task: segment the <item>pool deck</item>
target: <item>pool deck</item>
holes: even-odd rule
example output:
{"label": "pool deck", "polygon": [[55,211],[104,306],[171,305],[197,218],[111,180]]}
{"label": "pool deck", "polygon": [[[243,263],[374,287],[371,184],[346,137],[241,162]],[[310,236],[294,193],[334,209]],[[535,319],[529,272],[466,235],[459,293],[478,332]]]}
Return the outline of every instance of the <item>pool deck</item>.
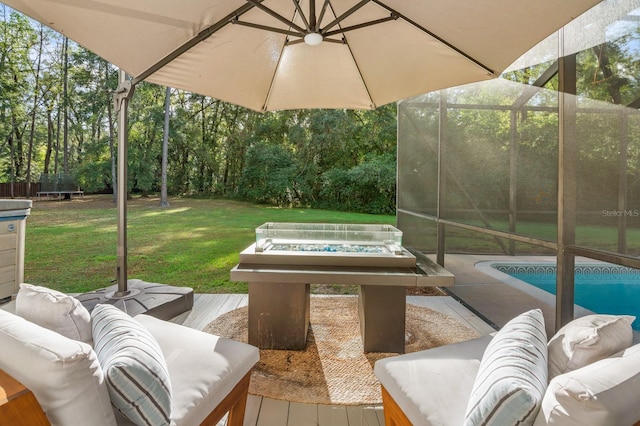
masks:
{"label": "pool deck", "polygon": [[[497,261],[520,262],[555,262],[555,256],[525,256],[446,254],[444,267],[455,276],[455,285],[447,289],[454,297],[459,298],[462,303],[490,323],[500,328],[512,318],[523,312],[532,309],[539,308],[543,311],[548,336],[552,336],[555,331],[555,297],[532,286],[522,284],[519,280],[506,278],[501,280],[498,276],[509,277],[493,269],[489,270],[488,265],[483,266],[483,262]],[[575,316],[583,316],[590,312],[580,307],[576,307]],[[430,256],[433,260],[436,256]]]}
{"label": "pool deck", "polygon": [[[530,255],[526,256],[450,254],[446,254],[444,267],[455,276],[455,286],[446,288],[448,292],[462,304],[493,327],[499,329],[511,319],[521,313],[531,309],[540,308],[544,313],[547,336],[552,337],[555,333],[555,296],[507,275],[489,267],[490,262],[555,262],[555,256]],[[574,312],[574,317],[580,317],[593,312],[576,305]],[[582,258],[576,258],[576,263],[601,263],[592,259]],[[634,331],[634,343],[640,343],[640,332]],[[435,260],[435,255],[430,255],[431,260]]]}

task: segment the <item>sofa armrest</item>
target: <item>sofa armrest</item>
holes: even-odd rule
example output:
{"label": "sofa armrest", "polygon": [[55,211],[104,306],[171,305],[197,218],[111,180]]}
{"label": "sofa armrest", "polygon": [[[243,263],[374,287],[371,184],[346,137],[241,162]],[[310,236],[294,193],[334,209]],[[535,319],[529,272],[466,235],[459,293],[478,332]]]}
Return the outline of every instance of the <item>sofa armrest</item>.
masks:
{"label": "sofa armrest", "polygon": [[163,352],[169,372],[172,391],[172,424],[181,425],[201,424],[209,415],[234,389],[248,374],[259,359],[259,349],[253,346],[217,336],[142,314],[135,317],[157,340]]}

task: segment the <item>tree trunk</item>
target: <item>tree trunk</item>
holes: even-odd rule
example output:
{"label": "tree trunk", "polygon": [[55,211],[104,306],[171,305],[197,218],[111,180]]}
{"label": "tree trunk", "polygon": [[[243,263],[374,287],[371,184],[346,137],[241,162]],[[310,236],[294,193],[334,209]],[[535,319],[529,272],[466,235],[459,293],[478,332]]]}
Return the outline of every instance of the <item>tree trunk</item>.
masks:
{"label": "tree trunk", "polygon": [[31,115],[30,131],[28,147],[27,160],[26,183],[26,197],[31,198],[31,170],[35,129],[36,114],[38,108],[39,80],[43,46],[44,30],[44,26],[40,23],[39,43],[37,57],[37,63],[35,72],[34,87],[33,109]]}
{"label": "tree trunk", "polygon": [[169,124],[170,120],[170,104],[171,88],[167,86],[165,97],[165,105],[164,128],[162,152],[161,177],[161,194],[160,207],[169,207],[167,189],[167,179],[168,157]]}
{"label": "tree trunk", "polygon": [[44,162],[43,171],[45,175],[49,173],[51,158],[53,147],[54,125],[52,118],[52,110],[48,108],[47,115],[47,145]]}
{"label": "tree trunk", "polygon": [[59,168],[60,142],[61,128],[62,104],[62,103],[58,101],[57,104],[56,130],[56,135],[54,161],[54,168],[53,173],[57,175]]}
{"label": "tree trunk", "polygon": [[8,144],[9,142],[10,150],[10,198],[14,198],[15,166],[15,145],[14,147],[15,142],[14,138],[15,128],[15,118],[12,113],[12,131],[9,137]]}
{"label": "tree trunk", "polygon": [[65,175],[69,173],[68,154],[68,39],[65,36],[63,46],[64,51],[63,58],[64,56],[63,63],[63,170]]}
{"label": "tree trunk", "polygon": [[[111,161],[111,182],[113,194],[113,203],[117,204],[117,177],[116,154],[114,145],[115,133],[113,111],[112,106],[113,98],[113,94],[106,89],[107,99],[107,111],[108,115],[109,137],[109,145]],[[109,82],[109,65],[105,62],[105,82]]]}

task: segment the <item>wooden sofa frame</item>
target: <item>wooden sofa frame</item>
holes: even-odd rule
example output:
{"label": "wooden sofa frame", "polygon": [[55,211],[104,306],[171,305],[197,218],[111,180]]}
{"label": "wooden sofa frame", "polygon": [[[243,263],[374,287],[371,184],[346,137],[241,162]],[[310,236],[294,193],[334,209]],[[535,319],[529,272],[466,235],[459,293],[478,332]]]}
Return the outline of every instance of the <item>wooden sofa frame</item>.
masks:
{"label": "wooden sofa frame", "polygon": [[226,413],[229,413],[227,420],[227,426],[243,426],[251,374],[252,370],[250,370],[233,389],[207,417],[201,424],[203,426],[216,426]]}
{"label": "wooden sofa frame", "polygon": [[[413,426],[412,422],[407,417],[402,410],[384,387],[385,386],[381,386],[383,405],[385,425],[388,426]],[[640,426],[640,420],[639,420],[631,426]]]}
{"label": "wooden sofa frame", "polygon": [[384,418],[386,426],[412,426],[411,421],[407,418],[405,414],[388,392],[385,387],[381,385],[381,389],[383,405]]}
{"label": "wooden sofa frame", "polygon": [[[4,371],[0,370],[0,424],[16,426],[44,426],[50,424],[37,400],[31,391]],[[236,385],[232,390],[213,410],[201,424],[203,426],[216,426],[228,412],[227,426],[243,426],[251,374],[251,369]]]}

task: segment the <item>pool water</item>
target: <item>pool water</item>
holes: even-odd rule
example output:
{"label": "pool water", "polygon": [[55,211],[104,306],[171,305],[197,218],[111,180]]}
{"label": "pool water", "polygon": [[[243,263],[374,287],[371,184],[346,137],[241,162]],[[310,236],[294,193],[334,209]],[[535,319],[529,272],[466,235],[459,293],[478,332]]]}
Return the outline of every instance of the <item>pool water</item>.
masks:
{"label": "pool water", "polygon": [[[632,325],[635,330],[640,330],[640,270],[612,265],[577,265],[575,269],[575,303],[587,309],[597,313],[621,315],[635,315],[636,319]],[[555,295],[556,289],[556,266],[552,264],[502,264],[496,263],[491,266],[500,271]]]}

